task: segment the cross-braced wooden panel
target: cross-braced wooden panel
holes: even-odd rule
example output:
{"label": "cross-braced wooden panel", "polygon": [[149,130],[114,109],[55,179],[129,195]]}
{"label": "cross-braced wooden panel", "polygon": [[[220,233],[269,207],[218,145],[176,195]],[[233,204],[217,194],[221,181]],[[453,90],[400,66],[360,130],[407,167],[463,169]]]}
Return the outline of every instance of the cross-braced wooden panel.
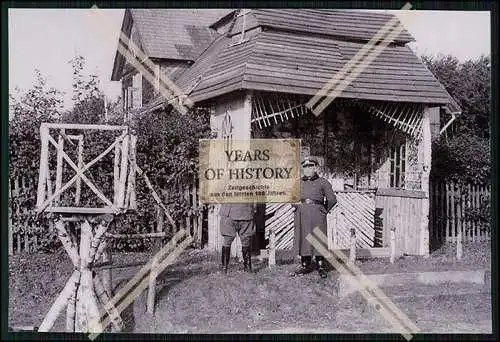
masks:
{"label": "cross-braced wooden panel", "polygon": [[293,247],[294,225],[294,214],[295,210],[290,203],[274,203],[272,204],[267,204],[265,214],[267,218],[265,222],[265,237],[269,239],[271,231],[274,231],[275,235],[275,249],[289,249]]}
{"label": "cross-braced wooden panel", "polygon": [[81,213],[90,214],[117,213],[136,208],[135,197],[135,176],[136,170],[135,153],[136,137],[131,135],[127,126],[65,124],[43,123],[40,128],[41,138],[41,151],[38,190],[37,195],[37,212]]}
{"label": "cross-braced wooden panel", "polygon": [[329,237],[331,240],[331,248],[344,249],[350,247],[350,228],[356,229],[356,246],[360,248],[370,248],[375,246],[375,194],[371,192],[339,191],[334,191],[337,199],[337,204],[328,215]]}

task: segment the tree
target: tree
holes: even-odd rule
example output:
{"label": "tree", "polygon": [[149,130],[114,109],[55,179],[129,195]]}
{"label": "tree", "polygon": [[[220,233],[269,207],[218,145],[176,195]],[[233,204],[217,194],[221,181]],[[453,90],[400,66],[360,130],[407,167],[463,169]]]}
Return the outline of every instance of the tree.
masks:
{"label": "tree", "polygon": [[[433,148],[433,158],[432,175],[434,180],[452,180],[463,183],[471,182],[478,183],[490,182],[490,146],[489,142],[490,132],[489,120],[490,88],[490,57],[482,56],[476,60],[469,60],[461,64],[457,58],[448,55],[435,58],[427,56],[421,57],[424,63],[461,107],[462,113],[455,121],[453,125],[454,129],[450,139],[442,137],[435,142]],[[442,122],[446,122],[450,118],[442,117]]]}
{"label": "tree", "polygon": [[99,87],[99,80],[97,75],[90,74],[86,76],[84,73],[86,65],[85,64],[86,62],[84,56],[76,56],[68,62],[73,66],[73,95],[74,107],[68,112],[64,114],[63,121],[69,123],[92,124],[100,123],[104,121],[104,114],[105,110],[104,103],[104,95]]}
{"label": "tree", "polygon": [[[448,56],[440,56],[436,58],[424,56],[423,61],[431,71],[461,107],[462,113],[451,127],[453,127],[452,134],[440,138],[433,143],[432,152],[433,150],[431,176],[434,181],[452,181],[460,187],[461,193],[456,196],[455,201],[460,201],[462,196],[467,194],[468,190],[465,184],[487,184],[491,183],[490,135],[489,112],[490,102],[490,57],[482,56],[476,60],[469,60],[461,64],[456,57]],[[464,207],[464,216],[469,219],[478,220],[482,223],[484,229],[490,230],[490,201],[485,199],[480,208]],[[445,122],[450,119],[441,117],[441,121]]]}
{"label": "tree", "polygon": [[35,83],[33,87],[24,93],[20,93],[17,98],[9,93],[11,117],[9,119],[9,153],[10,173],[11,177],[23,176],[32,179],[38,174],[38,162],[40,150],[40,134],[39,129],[42,122],[57,122],[60,118],[62,114],[63,104],[63,93],[51,87],[47,87],[46,80],[39,70],[35,70]]}
{"label": "tree", "polygon": [[[461,64],[456,57],[448,55],[435,57],[427,56],[423,56],[422,60],[429,69],[461,107],[462,113],[456,120],[453,125],[455,134],[466,134],[478,136],[484,138],[489,138],[490,134],[489,115],[491,80],[491,68],[489,56],[482,56],[476,60],[469,60]],[[448,121],[450,117],[442,117],[442,122]]]}
{"label": "tree", "polygon": [[27,91],[22,93],[18,91],[18,96],[10,95],[9,138],[9,171],[11,179],[28,179],[31,186],[16,196],[9,199],[9,205],[11,212],[17,214],[12,216],[12,233],[31,234],[37,234],[42,249],[53,249],[57,244],[57,234],[53,231],[47,231],[48,222],[46,217],[36,217],[34,210],[36,202],[37,179],[39,170],[39,157],[41,148],[40,131],[40,125],[44,122],[56,122],[61,118],[63,101],[63,93],[51,87],[47,87],[46,80],[42,75],[39,70],[35,70],[35,85]]}

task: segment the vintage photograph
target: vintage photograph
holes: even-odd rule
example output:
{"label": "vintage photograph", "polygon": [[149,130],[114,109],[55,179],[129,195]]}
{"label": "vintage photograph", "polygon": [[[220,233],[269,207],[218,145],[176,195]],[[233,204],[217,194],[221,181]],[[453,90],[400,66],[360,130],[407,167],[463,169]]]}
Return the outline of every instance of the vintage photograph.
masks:
{"label": "vintage photograph", "polygon": [[118,332],[154,334],[370,334],[379,333],[402,334],[407,341],[421,333],[492,334],[491,257],[491,161],[490,150],[491,54],[490,11],[417,11],[410,2],[393,9],[262,8],[192,8],[60,9],[8,8],[9,114],[8,271],[8,326],[10,334],[60,332],[87,334],[90,340]]}

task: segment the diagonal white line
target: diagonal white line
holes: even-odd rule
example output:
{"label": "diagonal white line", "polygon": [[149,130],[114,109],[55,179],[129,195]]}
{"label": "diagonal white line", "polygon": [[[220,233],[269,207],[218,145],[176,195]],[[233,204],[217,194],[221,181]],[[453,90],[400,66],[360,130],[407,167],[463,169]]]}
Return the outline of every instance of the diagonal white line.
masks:
{"label": "diagonal white line", "polygon": [[404,28],[400,26],[385,38],[380,44],[376,46],[364,60],[351,72],[349,80],[346,82],[338,85],[316,108],[312,110],[314,114],[318,115],[334,100],[355,80],[357,79],[359,75],[367,68],[368,68],[375,58],[382,53],[388,45],[392,42],[393,38],[397,37]]}
{"label": "diagonal white line", "polygon": [[412,339],[411,331],[400,322],[395,315],[384,306],[382,302],[377,303],[378,297],[374,301],[365,287],[360,281],[360,280],[353,277],[345,266],[334,258],[332,254],[328,252],[327,248],[322,245],[311,233],[306,238],[307,241],[336,268],[341,273],[347,276],[347,278],[360,292],[365,299],[380,312],[381,315],[387,320],[408,340]]}
{"label": "diagonal white line", "polygon": [[[64,151],[61,151],[61,155],[76,172],[76,175],[79,176],[100,199],[105,202],[105,204],[109,206],[109,207],[117,212],[120,210],[114,206],[106,197],[102,192],[98,190],[92,182],[82,173],[78,167]],[[56,143],[57,144],[50,134],[48,137],[50,142],[54,145],[56,146]]]}
{"label": "diagonal white line", "polygon": [[[329,256],[332,261],[338,264],[334,257],[332,260],[332,253],[344,262],[349,270],[357,277],[358,288],[362,289],[366,288],[375,295],[375,298],[383,302],[392,312],[395,315],[413,331],[416,332],[419,330],[417,326],[388,298],[381,289],[376,286],[370,279],[366,277],[360,269],[352,262],[348,258],[341,250],[335,250],[329,251],[323,247],[323,245],[317,245],[314,247],[318,247],[322,250],[319,252],[325,256]],[[313,232],[322,242],[325,245],[327,245],[327,237],[322,233],[320,229],[316,227]],[[311,234],[310,236],[314,238]],[[340,266],[344,266],[340,264]]]}
{"label": "diagonal white line", "polygon": [[[375,35],[357,52],[353,58],[349,60],[347,64],[338,72],[334,75],[330,81],[325,84],[321,90],[312,98],[311,97],[310,101],[305,105],[311,108],[322,98],[320,97],[327,95],[330,89],[348,73],[368,52],[372,49],[381,38],[390,32],[395,24],[397,24],[397,18],[391,18],[383,27],[379,29]],[[406,4],[404,8],[410,4]]]}
{"label": "diagonal white line", "polygon": [[[66,184],[57,191],[52,194],[52,196],[47,199],[37,210],[40,212],[44,210],[56,196],[60,194],[70,187],[80,177],[84,177],[83,173],[100,160],[105,155],[115,147],[128,133],[126,131],[120,135],[102,154],[90,162],[85,165],[82,169],[79,169],[74,177],[69,180]],[[56,143],[52,138],[52,144]],[[51,139],[50,134],[47,140]]]}
{"label": "diagonal white line", "polygon": [[355,80],[373,61],[376,57],[382,53],[385,49],[393,40],[396,37],[404,30],[404,27],[400,26],[393,31],[378,45],[373,49],[370,53],[351,73],[349,79],[345,83],[338,85],[312,112],[318,115],[337,97],[342,93],[345,88]]}
{"label": "diagonal white line", "polygon": [[[144,54],[142,50],[137,47],[133,41],[129,39],[121,30],[118,46],[118,52],[132,65],[152,84],[156,84],[156,75],[152,70],[156,69],[155,64]],[[159,77],[163,84],[160,82],[159,90],[162,95],[183,114],[186,114],[187,112],[194,104],[182,91],[181,89],[164,74],[160,71]],[[106,21],[101,10],[95,5],[91,7],[92,13],[91,18],[94,19],[100,17],[100,24],[106,25],[111,33],[112,28]],[[138,58],[142,60],[140,63],[132,54],[127,47],[131,47],[137,52]],[[145,63],[150,70],[148,70],[141,65]],[[179,104],[175,103],[177,101],[171,101],[175,98],[179,99]],[[125,47],[120,43],[124,43]]]}
{"label": "diagonal white line", "polygon": [[[369,42],[365,44],[347,64],[338,72],[333,77],[323,88],[319,90],[317,94],[305,105],[312,110],[315,105],[321,98],[323,96],[327,95],[328,91],[339,82],[343,82],[348,81],[346,86],[352,82],[353,78],[347,75],[345,80],[342,80],[346,74],[348,72],[363,58],[366,53],[373,49],[383,36],[389,33],[390,34],[393,26],[397,24],[396,28],[401,26],[400,25],[396,16],[387,23],[371,38]],[[406,3],[401,10],[406,10],[411,8],[411,3]],[[317,115],[320,115],[316,111],[312,111]]]}
{"label": "diagonal white line", "polygon": [[[159,256],[165,253],[166,247],[155,254],[146,267],[148,272],[153,272],[157,274],[161,273],[166,267],[172,264],[175,260],[189,244],[193,242],[193,238],[188,235],[164,260],[153,269],[152,266],[152,260],[160,260]],[[114,307],[118,301],[121,301],[116,310],[118,314],[120,313],[134,301],[141,292],[149,286],[149,277],[138,277],[137,281],[140,283],[136,286],[132,292],[122,299],[123,293],[119,296],[119,294],[115,295],[109,302],[105,304],[109,309]],[[89,339],[93,340],[112,322],[109,316],[105,314],[104,317],[101,317],[94,321],[89,326]],[[99,325],[101,318],[105,318],[103,322]],[[133,287],[138,283],[135,283],[130,286]]]}

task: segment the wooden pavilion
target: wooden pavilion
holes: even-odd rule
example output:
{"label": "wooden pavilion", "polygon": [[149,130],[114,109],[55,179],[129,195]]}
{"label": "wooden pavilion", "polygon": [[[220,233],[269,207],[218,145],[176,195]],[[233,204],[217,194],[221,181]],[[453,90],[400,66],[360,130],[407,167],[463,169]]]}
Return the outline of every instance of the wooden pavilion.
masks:
{"label": "wooden pavilion", "polygon": [[[214,10],[129,9],[125,12],[122,31],[134,44],[154,63],[156,79],[162,74],[167,76],[197,105],[209,106],[213,111],[211,126],[221,138],[247,139],[253,137],[279,138],[294,137],[302,139],[303,153],[318,156],[321,162],[323,175],[332,182],[340,204],[329,215],[329,248],[343,248],[347,246],[351,229],[357,232],[357,247],[364,248],[388,247],[390,230],[395,229],[398,254],[428,255],[429,251],[429,178],[431,163],[431,143],[447,126],[439,117],[455,117],[461,110],[443,87],[407,45],[413,38],[405,29],[364,69],[317,118],[305,105],[393,16],[386,14],[357,11],[304,9],[242,9]],[[159,93],[159,81],[153,85],[117,51],[111,80],[122,81],[125,109],[161,110],[167,101]],[[276,238],[276,247],[286,249],[292,245],[293,209],[288,205],[267,205],[262,209],[256,248],[261,249],[271,230]],[[208,214],[208,247],[217,251],[221,246],[218,225],[219,220],[216,208]]]}

